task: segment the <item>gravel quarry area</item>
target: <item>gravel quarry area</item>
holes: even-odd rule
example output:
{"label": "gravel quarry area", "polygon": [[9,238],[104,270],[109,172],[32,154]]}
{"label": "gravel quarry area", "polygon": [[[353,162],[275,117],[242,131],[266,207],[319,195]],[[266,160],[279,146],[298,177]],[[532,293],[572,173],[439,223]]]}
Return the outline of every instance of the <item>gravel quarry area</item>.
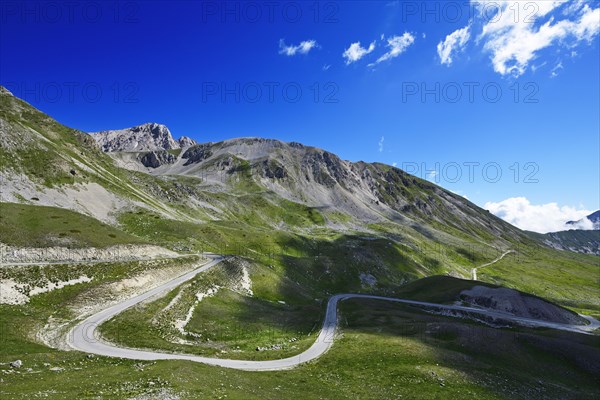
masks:
{"label": "gravel quarry area", "polygon": [[161,258],[172,258],[179,257],[180,254],[159,246],[149,245],[120,245],[103,248],[78,248],[56,247],[34,248],[25,248],[10,246],[4,244],[0,244],[1,266],[24,265],[33,265],[37,263],[45,264],[53,263],[98,262],[109,262]]}
{"label": "gravel quarry area", "polygon": [[472,306],[479,307],[483,309],[499,311],[516,316],[564,324],[586,324],[585,320],[577,314],[564,308],[560,307],[540,298],[524,294],[516,290],[505,288],[492,288],[478,285],[468,290],[462,291],[460,295],[462,303],[466,303]]}

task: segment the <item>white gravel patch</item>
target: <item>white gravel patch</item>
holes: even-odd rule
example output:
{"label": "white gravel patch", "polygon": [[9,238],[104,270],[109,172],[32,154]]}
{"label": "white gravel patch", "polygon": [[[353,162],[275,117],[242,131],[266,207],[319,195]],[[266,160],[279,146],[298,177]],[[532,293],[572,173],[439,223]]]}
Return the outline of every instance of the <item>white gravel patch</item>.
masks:
{"label": "white gravel patch", "polygon": [[83,275],[78,278],[69,280],[67,281],[49,282],[44,286],[40,287],[38,286],[31,288],[27,284],[19,283],[9,279],[0,281],[0,304],[5,304],[20,305],[28,303],[31,297],[40,294],[49,292],[55,290],[65,288],[63,287],[82,283],[86,283],[92,281],[92,278]]}
{"label": "white gravel patch", "polygon": [[53,282],[49,282],[46,287],[34,287],[29,293],[30,297],[31,296],[52,291],[57,289],[61,289],[67,286],[83,283],[91,282],[93,279],[83,275],[78,278],[65,281]]}
{"label": "white gravel patch", "polygon": [[105,261],[109,262],[135,260],[145,260],[154,258],[169,257],[176,257],[177,253],[159,246],[149,245],[120,245],[103,248],[70,248],[57,246],[41,248],[26,248],[10,246],[0,243],[0,252],[3,264],[34,263],[55,263],[64,261],[65,263],[94,261],[97,262]]}
{"label": "white gravel patch", "polygon": [[196,293],[196,300],[192,306],[189,309],[184,319],[177,319],[174,323],[174,327],[183,335],[191,335],[195,336],[197,335],[186,331],[185,328],[191,319],[196,308],[199,303],[205,298],[210,297],[214,295],[219,291],[220,287],[218,286],[213,286],[204,292],[200,292]]}
{"label": "white gravel patch", "polygon": [[242,275],[241,282],[240,282],[242,290],[245,291],[248,295],[253,296],[252,286],[252,282],[250,278],[249,272],[247,267],[244,265],[242,269]]}
{"label": "white gravel patch", "polygon": [[0,304],[20,305],[25,304],[29,301],[29,297],[17,289],[20,287],[20,284],[10,279],[0,280]]}

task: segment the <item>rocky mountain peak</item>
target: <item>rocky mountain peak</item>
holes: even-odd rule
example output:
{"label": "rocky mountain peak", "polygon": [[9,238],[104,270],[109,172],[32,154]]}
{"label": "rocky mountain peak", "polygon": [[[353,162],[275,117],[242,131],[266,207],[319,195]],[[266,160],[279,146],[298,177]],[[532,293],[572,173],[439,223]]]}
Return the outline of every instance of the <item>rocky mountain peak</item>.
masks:
{"label": "rocky mountain peak", "polygon": [[167,127],[164,125],[156,123],[146,123],[134,127],[117,130],[110,130],[93,133],[90,133],[104,152],[136,152],[153,151],[177,149],[191,146],[197,143],[192,139],[185,136],[176,141]]}
{"label": "rocky mountain peak", "polygon": [[197,142],[190,138],[186,136],[183,136],[178,139],[178,142],[181,148],[185,148],[193,146],[197,144]]}

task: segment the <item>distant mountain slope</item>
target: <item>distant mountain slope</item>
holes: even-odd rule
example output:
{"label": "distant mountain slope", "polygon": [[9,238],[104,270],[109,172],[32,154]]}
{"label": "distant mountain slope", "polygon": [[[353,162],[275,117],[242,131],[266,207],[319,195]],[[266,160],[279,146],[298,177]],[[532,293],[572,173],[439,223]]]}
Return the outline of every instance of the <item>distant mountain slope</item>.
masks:
{"label": "distant mountain slope", "polygon": [[197,144],[194,140],[188,137],[184,136],[177,140],[174,140],[168,128],[164,125],[153,123],[147,123],[141,125],[119,130],[110,130],[93,133],[91,135],[105,152],[118,152],[123,151],[128,152],[162,150],[170,150],[188,147]]}
{"label": "distant mountain slope", "polygon": [[531,233],[531,236],[541,241],[545,244],[553,248],[560,250],[566,250],[586,254],[600,255],[600,231],[596,230],[570,230],[568,231],[563,231],[547,233],[545,234]]}
{"label": "distant mountain slope", "polygon": [[584,228],[582,227],[586,226],[588,221],[591,222],[593,228],[591,229],[600,230],[600,210],[597,211],[587,216],[583,219],[576,221],[568,221],[567,224],[575,227],[579,229]]}

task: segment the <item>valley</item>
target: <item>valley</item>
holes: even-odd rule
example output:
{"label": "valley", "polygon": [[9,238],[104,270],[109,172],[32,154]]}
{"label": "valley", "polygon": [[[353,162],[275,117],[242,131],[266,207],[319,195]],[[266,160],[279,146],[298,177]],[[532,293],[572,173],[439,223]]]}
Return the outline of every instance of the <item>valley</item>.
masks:
{"label": "valley", "polygon": [[175,139],[164,125],[148,124],[101,134],[101,138],[66,127],[2,88],[0,92],[0,209],[1,277],[0,394],[9,398],[345,398],[427,398],[447,396],[489,398],[595,398],[599,390],[593,379],[600,371],[598,272],[598,256],[559,248],[500,219],[461,196],[386,164],[345,161],[330,152],[298,143],[256,138],[232,139],[216,143],[197,143],[189,138]]}

